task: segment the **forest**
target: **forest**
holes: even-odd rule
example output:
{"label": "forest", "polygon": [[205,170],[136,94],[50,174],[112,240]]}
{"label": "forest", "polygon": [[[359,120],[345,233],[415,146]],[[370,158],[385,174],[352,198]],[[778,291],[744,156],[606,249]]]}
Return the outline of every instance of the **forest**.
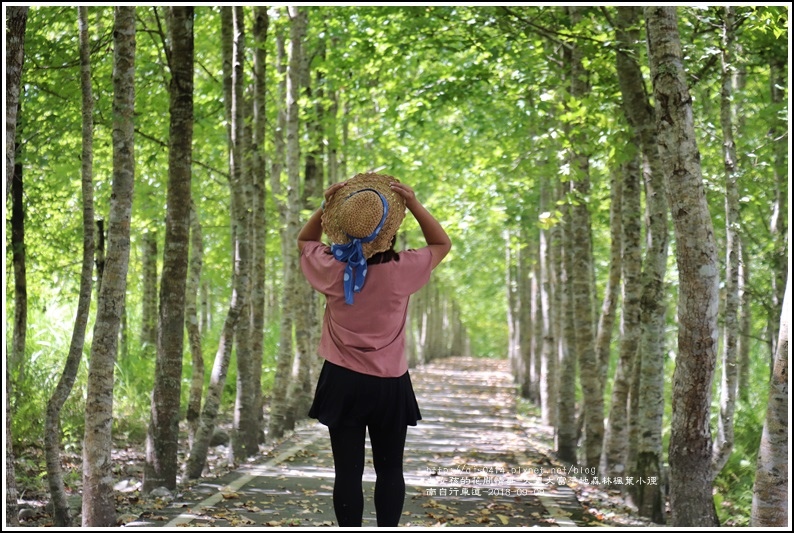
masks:
{"label": "forest", "polygon": [[[263,443],[280,438],[306,416],[321,360],[316,351],[324,303],[299,274],[296,234],[322,201],[324,188],[364,171],[386,173],[410,185],[448,231],[453,250],[408,307],[407,354],[411,367],[454,355],[509,359],[517,392],[553,430],[556,458],[612,478],[630,475],[662,480],[657,484],[622,486],[622,497],[642,516],[670,526],[787,526],[788,514],[789,174],[789,4],[672,6],[394,5],[105,6],[19,5],[5,3],[6,121],[4,300],[6,460],[6,525],[18,525],[17,500],[24,491],[47,493],[56,526],[74,525],[66,496],[81,490],[83,526],[115,526],[112,452],[130,443],[146,449],[141,491],[201,477],[213,433],[229,424],[231,464],[256,455]],[[401,250],[423,245],[417,222],[407,215],[397,239]]]}

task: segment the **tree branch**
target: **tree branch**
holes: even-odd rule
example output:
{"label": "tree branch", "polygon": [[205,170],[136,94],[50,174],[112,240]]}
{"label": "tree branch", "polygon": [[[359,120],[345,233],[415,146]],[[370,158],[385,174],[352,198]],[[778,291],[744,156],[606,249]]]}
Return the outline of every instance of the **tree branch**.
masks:
{"label": "tree branch", "polygon": [[[523,17],[508,7],[501,6],[502,10],[526,25],[530,29],[540,35],[549,39],[555,43],[569,48],[572,46],[571,41],[584,41],[594,43],[610,49],[615,49],[615,45],[584,35],[557,31],[548,29],[533,22]],[[562,39],[556,38],[561,37]]]}
{"label": "tree branch", "polygon": [[[209,171],[216,174],[220,175],[224,177],[228,180],[230,177],[228,173],[220,170],[200,161],[198,161],[194,158],[192,161],[192,163]],[[168,148],[168,143],[154,137],[144,132],[137,128],[134,129],[135,133],[140,136],[164,148]]]}

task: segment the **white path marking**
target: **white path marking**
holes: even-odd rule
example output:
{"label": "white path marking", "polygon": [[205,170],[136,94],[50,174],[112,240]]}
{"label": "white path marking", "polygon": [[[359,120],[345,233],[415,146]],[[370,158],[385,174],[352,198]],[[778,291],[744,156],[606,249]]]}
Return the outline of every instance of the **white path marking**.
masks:
{"label": "white path marking", "polygon": [[[173,519],[164,526],[169,527],[183,526],[198,518],[200,513],[205,509],[212,507],[222,499],[222,493],[219,491],[192,507],[190,512],[183,513]],[[299,442],[263,464],[264,467],[277,465],[295,454],[302,449],[307,447],[320,438],[322,433],[318,432],[306,439]],[[251,481],[259,476],[255,474],[246,474],[239,477],[224,487],[231,491],[236,491]]]}
{"label": "white path marking", "polygon": [[560,527],[577,527],[576,523],[570,519],[570,514],[562,510],[555,502],[553,497],[540,493],[536,495],[550,515]]}

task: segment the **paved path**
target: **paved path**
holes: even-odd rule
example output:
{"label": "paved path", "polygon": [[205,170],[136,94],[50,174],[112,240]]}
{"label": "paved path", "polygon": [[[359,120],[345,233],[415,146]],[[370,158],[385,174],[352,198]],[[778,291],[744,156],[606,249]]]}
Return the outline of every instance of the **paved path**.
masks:
{"label": "paved path", "polygon": [[[514,389],[507,362],[468,358],[448,358],[410,371],[423,417],[416,427],[409,427],[405,457],[406,498],[401,526],[527,527],[532,526],[570,527],[587,525],[591,518],[568,485],[574,476],[552,462],[541,444],[548,436],[544,427],[531,429],[517,416]],[[301,424],[294,433],[262,458],[219,479],[202,481],[180,494],[177,500],[164,503],[126,526],[222,526],[296,526],[309,527],[336,526],[332,505],[333,463],[326,427],[312,420]],[[376,526],[373,501],[374,475],[369,444],[364,479],[365,501],[364,526]]]}

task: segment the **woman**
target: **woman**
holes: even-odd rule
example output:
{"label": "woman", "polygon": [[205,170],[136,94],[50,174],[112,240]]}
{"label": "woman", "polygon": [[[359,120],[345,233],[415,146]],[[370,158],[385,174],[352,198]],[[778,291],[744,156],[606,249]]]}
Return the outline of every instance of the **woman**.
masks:
{"label": "woman", "polygon": [[[404,502],[403,454],[408,424],[414,426],[421,417],[410,379],[405,352],[405,329],[409,297],[428,282],[432,271],[450,251],[451,243],[444,229],[417,199],[411,187],[390,176],[366,172],[330,187],[324,193],[323,206],[314,213],[298,235],[302,271],[314,289],[326,296],[326,302],[319,353],[325,360],[318,381],[309,416],[328,426],[334,460],[335,476],[333,503],[339,527],[361,526],[364,502],[362,485],[365,457],[365,437],[368,429],[376,475],[374,499],[378,526],[398,526]],[[394,249],[397,232],[407,209],[412,213],[423,232],[426,247],[397,253]],[[332,243],[330,247],[321,242],[323,229]]]}

